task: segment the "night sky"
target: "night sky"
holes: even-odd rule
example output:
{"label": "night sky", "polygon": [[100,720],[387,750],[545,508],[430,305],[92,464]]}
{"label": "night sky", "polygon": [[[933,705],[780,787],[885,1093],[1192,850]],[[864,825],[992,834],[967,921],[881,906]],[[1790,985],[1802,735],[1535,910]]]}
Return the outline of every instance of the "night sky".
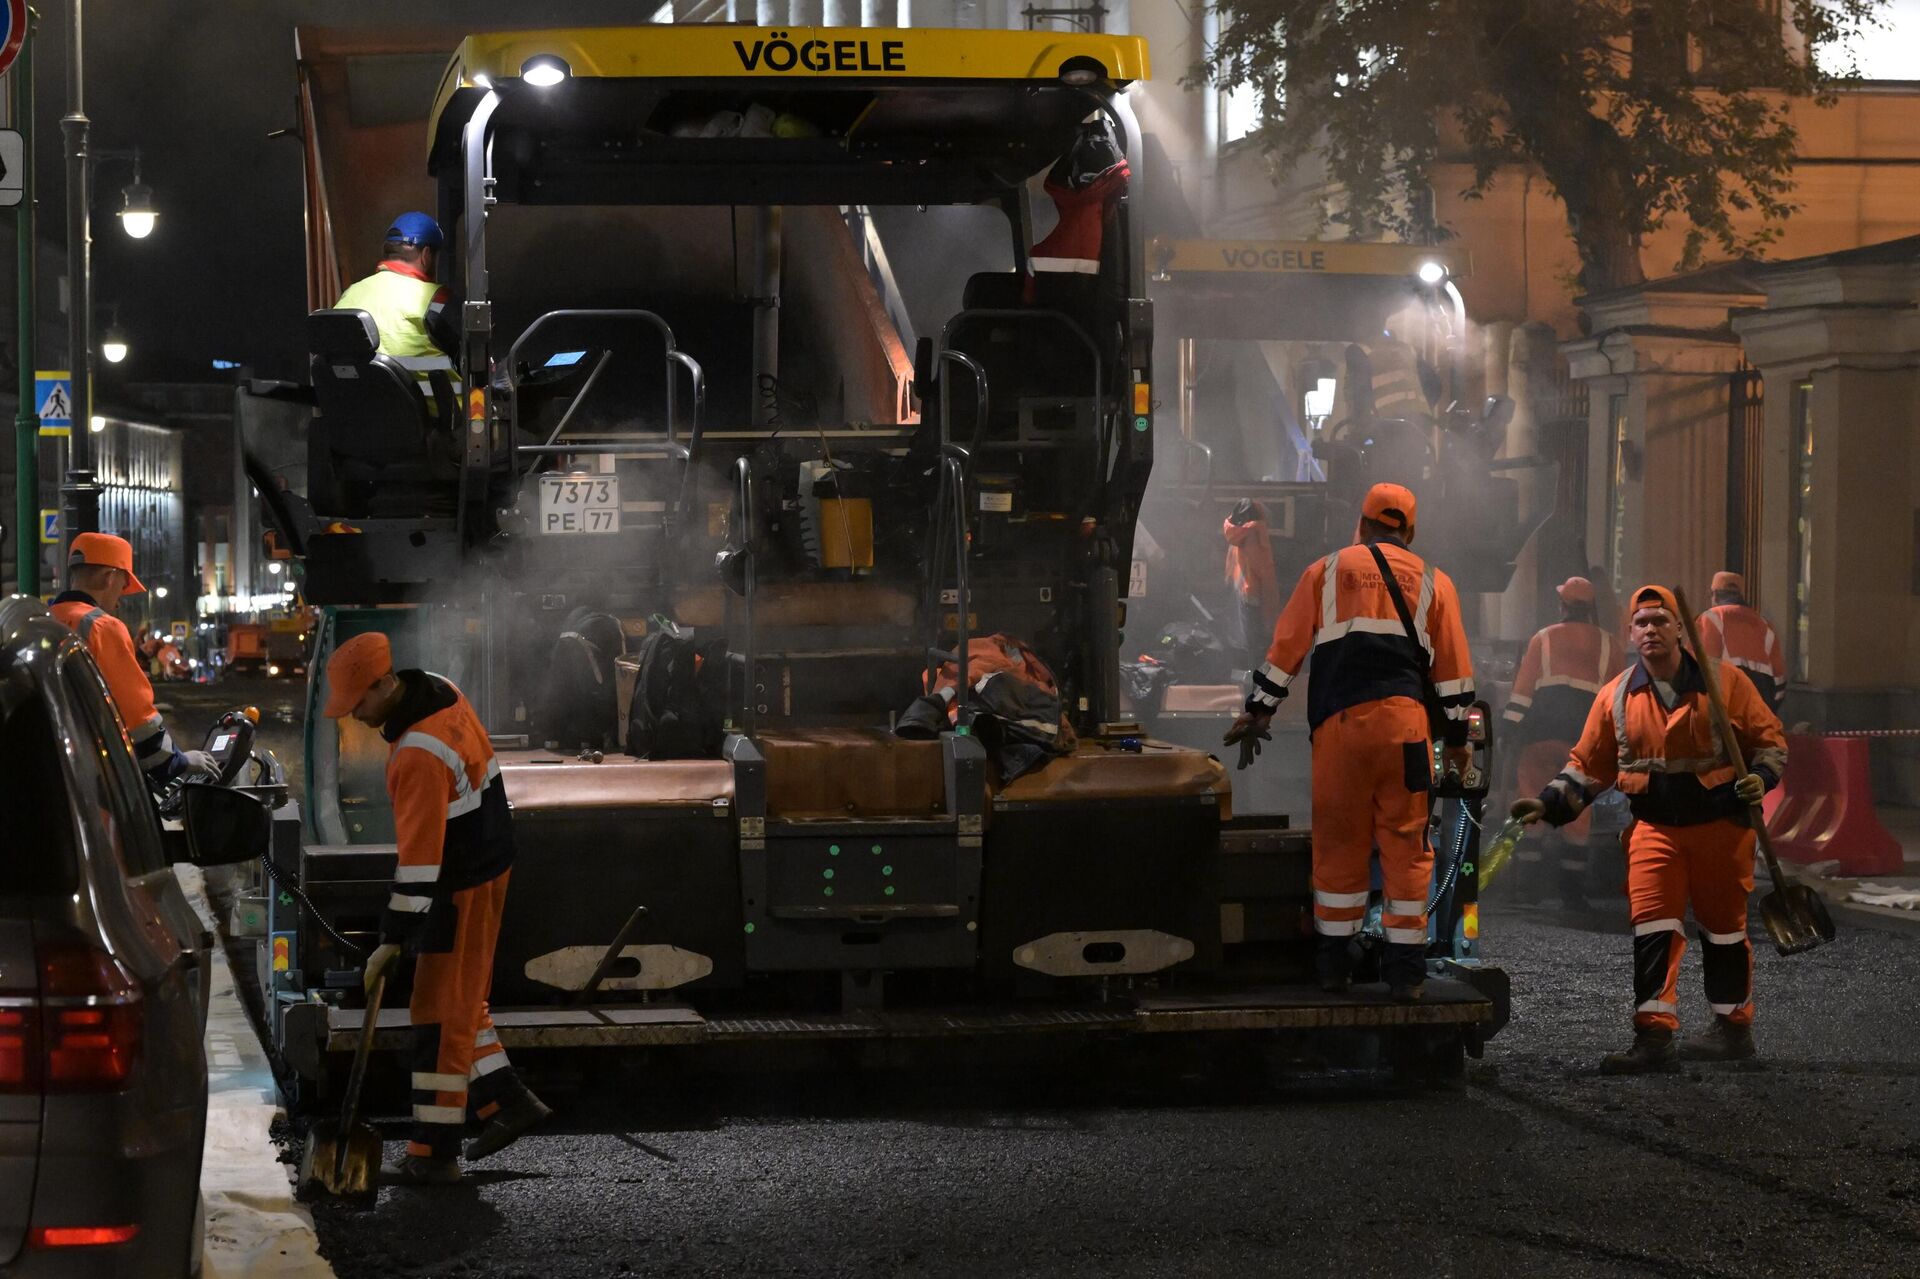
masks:
{"label": "night sky", "polygon": [[[115,302],[134,349],[131,358],[109,376],[139,381],[207,379],[214,357],[244,361],[266,376],[305,378],[301,323],[305,307],[300,143],[292,136],[269,141],[268,133],[295,125],[294,29],[300,25],[472,24],[476,27],[602,25],[644,22],[659,0],[575,0],[569,3],[329,0],[90,0],[86,7],[87,107],[95,147],[140,147],[161,219],[146,241],[128,240],[113,217],[130,174],[125,165],[109,165],[98,177],[94,217],[95,300],[103,316]],[[64,190],[59,123],[66,104],[67,9],[60,3],[42,10],[35,56],[40,237],[64,245]],[[43,280],[43,306],[55,306],[57,280]]]}

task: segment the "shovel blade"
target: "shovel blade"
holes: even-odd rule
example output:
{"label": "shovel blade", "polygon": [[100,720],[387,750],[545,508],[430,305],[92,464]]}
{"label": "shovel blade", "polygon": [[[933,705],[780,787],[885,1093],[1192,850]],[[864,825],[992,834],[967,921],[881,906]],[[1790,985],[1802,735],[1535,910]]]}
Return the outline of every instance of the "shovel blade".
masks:
{"label": "shovel blade", "polygon": [[1762,919],[1779,953],[1787,955],[1808,951],[1834,939],[1836,930],[1824,900],[1811,889],[1803,885],[1793,885],[1777,889],[1767,894],[1761,901]]}
{"label": "shovel blade", "polygon": [[343,1131],[336,1122],[318,1122],[311,1129],[301,1162],[298,1194],[305,1199],[322,1193],[345,1199],[372,1200],[377,1194],[377,1180],[382,1154],[382,1143],[379,1133],[369,1125],[359,1123]]}

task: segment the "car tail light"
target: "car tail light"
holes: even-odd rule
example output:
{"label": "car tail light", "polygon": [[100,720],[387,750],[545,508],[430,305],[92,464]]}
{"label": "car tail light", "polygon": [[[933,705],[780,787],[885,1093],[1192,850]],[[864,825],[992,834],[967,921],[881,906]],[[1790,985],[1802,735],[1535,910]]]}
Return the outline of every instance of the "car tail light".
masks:
{"label": "car tail light", "polygon": [[30,998],[8,996],[8,1005],[0,1008],[0,1093],[12,1093],[38,1091],[40,1075],[37,1029],[38,1013]]}
{"label": "car tail light", "polygon": [[38,1249],[115,1245],[129,1242],[137,1236],[140,1228],[135,1224],[109,1226],[36,1227],[30,1233],[29,1246]]}
{"label": "car tail light", "polygon": [[130,1075],[140,1044],[143,1017],[139,990],[113,958],[95,946],[65,940],[38,946],[41,980],[39,1022],[44,1087],[47,1092],[102,1091],[121,1087]]}

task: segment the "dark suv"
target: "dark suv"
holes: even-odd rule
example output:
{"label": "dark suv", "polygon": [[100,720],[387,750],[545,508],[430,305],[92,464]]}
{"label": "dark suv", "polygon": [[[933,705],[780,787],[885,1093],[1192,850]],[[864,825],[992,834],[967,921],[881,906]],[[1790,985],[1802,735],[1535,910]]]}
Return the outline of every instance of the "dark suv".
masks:
{"label": "dark suv", "polygon": [[0,838],[0,1269],[13,1276],[181,1276],[197,1272],[200,1258],[199,1179],[207,1101],[203,1034],[211,939],[177,883],[153,802],[89,652],[35,600],[17,596],[0,601],[0,796],[6,834]]}

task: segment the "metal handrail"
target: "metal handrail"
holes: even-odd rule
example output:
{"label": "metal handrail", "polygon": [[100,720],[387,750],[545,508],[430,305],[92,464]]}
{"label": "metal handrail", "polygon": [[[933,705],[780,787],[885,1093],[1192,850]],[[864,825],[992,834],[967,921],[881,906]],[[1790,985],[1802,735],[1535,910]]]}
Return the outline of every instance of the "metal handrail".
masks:
{"label": "metal handrail", "polygon": [[[957,364],[969,370],[974,379],[975,395],[974,431],[967,449],[970,464],[971,453],[978,448],[987,423],[990,401],[987,375],[981,365],[965,352],[943,347],[937,357],[941,365]],[[950,379],[943,375],[940,379],[941,442],[943,446],[951,442]]]}
{"label": "metal handrail", "polygon": [[[962,728],[969,726],[973,717],[967,705],[970,686],[968,665],[970,590],[967,562],[968,542],[966,488],[966,476],[972,457],[965,447],[948,442],[942,445],[940,490],[936,500],[934,523],[934,547],[937,555],[940,521],[950,515],[953,526],[956,592],[956,651],[957,682],[955,691],[956,723]],[[939,565],[930,565],[934,596],[935,644],[930,648],[937,652],[939,633]],[[928,683],[930,691],[937,674],[937,667],[930,665]]]}
{"label": "metal handrail", "polygon": [[756,526],[753,518],[751,465],[747,457],[743,455],[736,460],[734,468],[736,479],[736,504],[741,530],[741,553],[745,558],[744,582],[745,638],[745,679],[742,728],[743,734],[751,739],[755,720],[756,700],[755,689],[757,657],[755,631],[755,554],[753,545]]}
{"label": "metal handrail", "polygon": [[[557,309],[543,314],[519,334],[507,353],[507,372],[512,438],[517,438],[519,428],[518,357],[526,342],[549,321],[571,319],[635,319],[657,328],[665,343],[665,417],[667,445],[676,446],[663,451],[684,462],[675,508],[676,517],[684,517],[690,484],[702,435],[702,420],[707,399],[703,366],[692,355],[678,348],[671,326],[657,313],[641,309]],[[610,358],[610,353],[604,353],[544,446],[515,446],[515,453],[555,453],[582,450],[554,448],[562,431],[591,390]],[[676,364],[686,369],[691,379],[694,405],[688,440],[684,448],[679,447],[679,432]]]}

